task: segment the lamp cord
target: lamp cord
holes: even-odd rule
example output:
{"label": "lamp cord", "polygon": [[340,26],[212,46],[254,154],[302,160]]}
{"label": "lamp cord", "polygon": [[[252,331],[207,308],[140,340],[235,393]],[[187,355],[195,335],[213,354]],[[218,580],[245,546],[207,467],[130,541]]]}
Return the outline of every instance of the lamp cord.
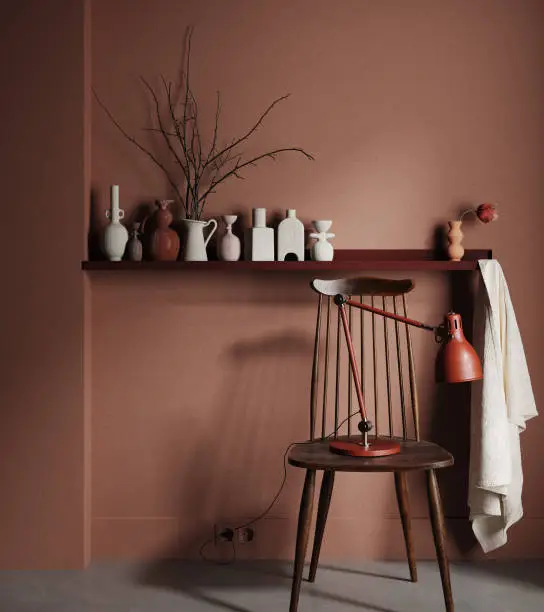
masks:
{"label": "lamp cord", "polygon": [[[199,556],[206,562],[218,565],[230,565],[236,561],[236,548],[235,535],[238,530],[251,526],[261,520],[268,515],[278,500],[285,486],[287,478],[287,456],[291,448],[297,445],[313,444],[316,440],[309,440],[302,442],[292,442],[287,446],[283,455],[283,475],[281,483],[277,492],[274,496],[272,500],[263,512],[256,517],[249,521],[240,525],[233,527],[233,539],[231,540],[232,550],[232,554],[231,558],[225,561],[220,561],[206,557],[205,550],[210,544],[214,542],[214,538],[210,538],[203,543],[199,550]],[[349,419],[361,413],[357,410],[344,419],[335,430],[324,438],[326,440],[331,439]]]}

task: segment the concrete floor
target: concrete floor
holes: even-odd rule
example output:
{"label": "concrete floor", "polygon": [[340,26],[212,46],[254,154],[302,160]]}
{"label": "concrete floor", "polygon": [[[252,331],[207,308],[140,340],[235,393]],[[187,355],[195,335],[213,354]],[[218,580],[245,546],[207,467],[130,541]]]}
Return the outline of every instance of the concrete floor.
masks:
{"label": "concrete floor", "polygon": [[[270,562],[238,562],[229,566],[216,566],[198,562],[159,562],[153,565],[97,565],[84,572],[69,571],[47,572],[0,572],[0,612],[288,612],[290,581],[290,565]],[[413,584],[408,581],[406,564],[382,562],[357,565],[324,564],[318,572],[316,584],[303,583],[299,612],[346,612],[355,610],[373,612],[442,612],[444,608],[438,570],[435,563],[423,562],[418,563],[419,583]],[[460,564],[452,565],[452,578],[457,612],[544,612],[544,561],[540,562]]]}

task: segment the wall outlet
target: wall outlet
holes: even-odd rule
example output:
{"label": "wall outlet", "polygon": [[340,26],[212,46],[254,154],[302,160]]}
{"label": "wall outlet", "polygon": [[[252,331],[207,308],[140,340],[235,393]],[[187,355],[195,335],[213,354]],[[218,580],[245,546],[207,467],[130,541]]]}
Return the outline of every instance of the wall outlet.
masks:
{"label": "wall outlet", "polygon": [[233,542],[235,535],[234,528],[225,525],[219,524],[214,524],[214,545],[225,542]]}
{"label": "wall outlet", "polygon": [[249,527],[243,527],[236,530],[237,541],[243,544],[252,542],[254,538],[254,529]]}

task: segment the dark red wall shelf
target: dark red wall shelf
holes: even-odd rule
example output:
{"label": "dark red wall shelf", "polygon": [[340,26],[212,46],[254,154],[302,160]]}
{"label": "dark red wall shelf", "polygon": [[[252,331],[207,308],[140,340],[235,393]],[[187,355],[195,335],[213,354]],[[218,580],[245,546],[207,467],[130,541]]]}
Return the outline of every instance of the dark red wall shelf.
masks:
{"label": "dark red wall shelf", "polygon": [[89,271],[219,271],[227,272],[248,271],[342,271],[347,272],[388,270],[393,271],[465,271],[476,270],[478,259],[491,259],[492,251],[488,249],[477,249],[467,250],[461,263],[436,258],[435,252],[431,250],[398,250],[394,249],[372,250],[347,250],[337,249],[333,262],[317,262],[313,261],[259,262],[244,261],[232,262],[215,261],[201,262],[185,262],[181,261],[167,262],[144,261],[140,262],[123,261],[119,262],[101,261],[82,261],[82,269]]}

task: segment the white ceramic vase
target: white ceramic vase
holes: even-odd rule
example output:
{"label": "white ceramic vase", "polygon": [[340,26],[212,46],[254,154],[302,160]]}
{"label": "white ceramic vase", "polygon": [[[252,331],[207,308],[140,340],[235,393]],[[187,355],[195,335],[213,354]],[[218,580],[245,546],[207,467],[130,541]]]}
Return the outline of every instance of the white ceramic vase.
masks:
{"label": "white ceramic vase", "polygon": [[114,184],[111,188],[111,206],[110,210],[106,211],[106,215],[110,221],[104,231],[103,240],[103,248],[104,252],[110,261],[120,261],[123,257],[128,239],[128,234],[127,230],[119,221],[124,218],[124,210],[119,208],[119,186]]}
{"label": "white ceramic vase", "polygon": [[296,216],[296,210],[288,208],[286,218],[278,225],[277,236],[277,257],[278,261],[283,261],[287,259],[295,259],[299,261],[304,261],[304,249],[305,245],[304,226],[300,220]]}
{"label": "white ceramic vase", "polygon": [[[184,219],[183,224],[185,232],[185,242],[183,252],[183,261],[208,261],[206,248],[210,239],[217,229],[217,221],[211,218],[208,222],[189,219]],[[204,239],[204,229],[211,225],[214,225],[207,237]]]}
{"label": "white ceramic vase", "polygon": [[312,259],[316,261],[332,261],[334,256],[334,248],[328,239],[336,237],[334,233],[327,233],[332,224],[332,220],[317,220],[312,222],[317,232],[310,234],[310,238],[317,240],[313,245],[311,251]]}
{"label": "white ceramic vase", "polygon": [[245,259],[249,261],[274,261],[274,229],[266,226],[266,208],[255,208],[252,210],[253,226],[246,231],[245,238]]}
{"label": "white ceramic vase", "polygon": [[232,226],[237,220],[237,215],[224,215],[222,218],[226,226],[226,229],[224,234],[218,242],[218,258],[224,261],[237,261],[240,259],[241,251],[241,244],[240,240],[232,231]]}

